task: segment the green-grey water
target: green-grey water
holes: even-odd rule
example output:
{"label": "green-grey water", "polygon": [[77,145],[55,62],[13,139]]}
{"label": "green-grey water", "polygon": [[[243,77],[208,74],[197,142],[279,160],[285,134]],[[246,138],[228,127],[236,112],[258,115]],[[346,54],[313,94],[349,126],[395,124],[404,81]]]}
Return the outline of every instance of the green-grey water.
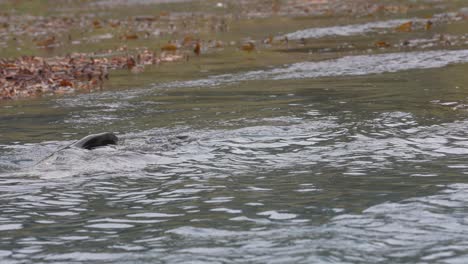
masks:
{"label": "green-grey water", "polygon": [[[227,50],[222,59],[211,57],[152,68],[140,75],[114,71],[108,88],[100,92],[0,102],[0,263],[463,263],[467,261],[468,143],[468,115],[466,103],[468,96],[468,50],[463,47],[437,47],[429,49],[347,54],[336,52],[323,59],[320,54],[282,51],[263,59],[259,53],[238,55],[252,59],[225,64],[231,51]],[[119,144],[90,151],[65,147],[83,136],[104,131],[116,132],[120,139]],[[347,29],[340,28],[343,37],[362,41],[369,33],[347,36]],[[307,38],[322,38],[321,31],[312,31]]]}

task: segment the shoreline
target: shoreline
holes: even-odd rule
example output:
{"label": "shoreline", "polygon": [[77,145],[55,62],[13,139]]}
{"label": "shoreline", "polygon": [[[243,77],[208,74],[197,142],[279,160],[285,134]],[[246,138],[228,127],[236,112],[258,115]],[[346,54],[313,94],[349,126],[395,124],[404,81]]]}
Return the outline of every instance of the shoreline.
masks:
{"label": "shoreline", "polygon": [[101,90],[105,81],[109,79],[109,71],[116,70],[126,69],[133,73],[138,73],[143,71],[145,66],[152,65],[158,65],[163,62],[181,61],[184,57],[182,54],[174,51],[169,53],[163,52],[159,55],[148,49],[144,49],[133,55],[120,55],[100,56],[76,53],[63,57],[54,57],[48,58],[36,56],[24,56],[14,59],[0,59],[0,101],[53,94],[60,94],[71,93],[81,90]]}
{"label": "shoreline", "polygon": [[[163,62],[179,61],[230,47],[242,53],[268,57],[265,51],[278,53],[295,52],[305,55],[334,53],[343,55],[432,49],[441,47],[446,48],[465,47],[468,43],[468,32],[452,33],[458,31],[456,23],[462,23],[468,19],[468,7],[451,12],[441,12],[438,7],[425,4],[406,5],[391,1],[387,4],[366,0],[359,0],[340,5],[339,1],[325,0],[291,0],[286,2],[275,1],[260,3],[247,1],[215,3],[198,3],[190,12],[174,9],[176,5],[159,8],[157,4],[149,5],[147,10],[135,10],[135,6],[114,6],[106,13],[99,9],[95,10],[89,5],[81,6],[90,12],[82,16],[72,16],[84,10],[72,12],[77,6],[69,7],[72,15],[59,12],[60,6],[55,7],[40,4],[46,14],[32,16],[30,8],[20,11],[21,4],[9,5],[16,8],[0,14],[0,45],[3,49],[0,55],[0,101],[41,96],[49,94],[64,94],[82,90],[100,90],[113,70],[127,70],[132,73],[140,73],[149,65],[158,65]],[[263,31],[254,22],[261,22],[273,18],[289,19],[288,25],[272,31]],[[332,18],[345,19],[349,24],[329,23]],[[425,10],[431,14],[427,18],[419,13]],[[242,58],[238,53],[233,55],[245,60],[253,60],[253,58]],[[449,31],[443,28],[452,25],[455,30]],[[320,19],[329,20],[322,25]],[[204,8],[209,8],[203,13],[199,12]],[[13,59],[1,58],[10,55]],[[307,18],[308,23],[300,22]],[[46,13],[58,11],[53,15]],[[282,26],[282,21],[276,25]],[[95,53],[100,50],[105,52]]]}

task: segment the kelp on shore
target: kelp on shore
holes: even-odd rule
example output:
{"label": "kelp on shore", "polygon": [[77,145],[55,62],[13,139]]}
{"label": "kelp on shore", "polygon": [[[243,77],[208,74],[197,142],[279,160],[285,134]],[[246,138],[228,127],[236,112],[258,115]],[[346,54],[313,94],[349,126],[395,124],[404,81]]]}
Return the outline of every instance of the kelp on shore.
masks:
{"label": "kelp on shore", "polygon": [[[10,59],[0,59],[0,100],[33,97],[48,94],[61,94],[81,90],[87,91],[101,89],[112,70],[125,69],[135,73],[143,71],[145,65],[156,65],[165,61],[181,60],[193,54],[197,56],[231,47],[247,54],[261,54],[265,50],[276,52],[289,52],[326,53],[332,50],[342,51],[342,55],[375,52],[388,52],[394,50],[432,49],[440,47],[460,48],[468,45],[468,33],[455,34],[442,31],[441,27],[468,19],[468,8],[463,8],[455,12],[434,13],[424,18],[411,17],[397,25],[387,22],[388,18],[410,14],[430,9],[437,10],[429,3],[407,4],[396,1],[357,0],[344,3],[338,0],[238,1],[217,2],[205,11],[195,10],[170,12],[152,8],[127,15],[115,11],[126,7],[127,1],[102,1],[92,0],[78,8],[85,13],[81,16],[69,16],[77,11],[77,6],[69,6],[68,1],[58,1],[57,7],[48,6],[47,10],[54,12],[54,16],[23,14],[15,10],[0,11],[0,45],[8,56],[20,56]],[[263,35],[235,28],[240,21],[268,18],[270,17],[345,17],[351,19],[359,18],[360,24],[352,24],[345,26],[316,27],[316,25],[292,33],[284,32],[267,32]],[[356,35],[367,35],[366,42],[362,43],[339,39],[326,47],[320,42],[320,38],[333,38],[340,35],[332,32],[352,27]],[[78,50],[89,53],[74,53],[64,56],[46,57],[52,54],[61,55]],[[111,49],[99,55],[93,52],[103,49]],[[206,9],[209,2],[197,4]],[[43,56],[21,56],[26,54],[43,54]],[[389,24],[378,27],[379,20]],[[21,5],[19,1],[10,6]]]}
{"label": "kelp on shore", "polygon": [[33,56],[24,56],[14,59],[0,59],[0,99],[12,99],[26,97],[32,97],[47,94],[60,94],[72,92],[78,90],[91,90],[102,89],[104,81],[109,79],[109,70],[123,69],[127,69],[133,72],[141,71],[145,65],[156,65],[166,61],[173,61],[182,59],[184,55],[173,53],[172,54],[164,53],[158,56],[155,52],[145,49],[137,52],[135,56],[125,55],[115,55],[107,57],[95,57],[85,54],[74,54],[63,57],[56,57],[48,58]]}

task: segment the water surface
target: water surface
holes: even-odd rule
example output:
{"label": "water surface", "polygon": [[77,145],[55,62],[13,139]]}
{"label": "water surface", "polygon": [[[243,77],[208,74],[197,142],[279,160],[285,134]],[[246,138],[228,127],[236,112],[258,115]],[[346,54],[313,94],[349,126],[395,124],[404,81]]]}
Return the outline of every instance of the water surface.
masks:
{"label": "water surface", "polygon": [[[468,56],[466,48],[445,48],[427,50],[379,52],[367,54],[335,54],[327,59],[307,56],[267,67],[243,64],[222,66],[212,57],[206,65],[211,71],[194,72],[191,64],[152,69],[140,76],[118,73],[111,89],[100,92],[4,102],[0,106],[0,259],[2,263],[374,263],[462,263],[466,262],[467,243],[468,157],[468,116],[466,111]],[[121,140],[120,144],[91,151],[65,148],[84,135],[113,130]],[[169,70],[181,66],[179,75]]]}

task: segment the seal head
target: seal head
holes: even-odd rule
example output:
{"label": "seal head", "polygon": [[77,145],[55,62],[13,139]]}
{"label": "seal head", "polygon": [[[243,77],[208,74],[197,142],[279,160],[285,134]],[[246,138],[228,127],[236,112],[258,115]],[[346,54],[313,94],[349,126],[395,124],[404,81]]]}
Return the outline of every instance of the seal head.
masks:
{"label": "seal head", "polygon": [[112,133],[108,132],[103,133],[90,135],[89,135],[80,140],[70,146],[74,147],[90,150],[100,147],[110,145],[115,145],[118,143],[118,139],[116,135]]}

